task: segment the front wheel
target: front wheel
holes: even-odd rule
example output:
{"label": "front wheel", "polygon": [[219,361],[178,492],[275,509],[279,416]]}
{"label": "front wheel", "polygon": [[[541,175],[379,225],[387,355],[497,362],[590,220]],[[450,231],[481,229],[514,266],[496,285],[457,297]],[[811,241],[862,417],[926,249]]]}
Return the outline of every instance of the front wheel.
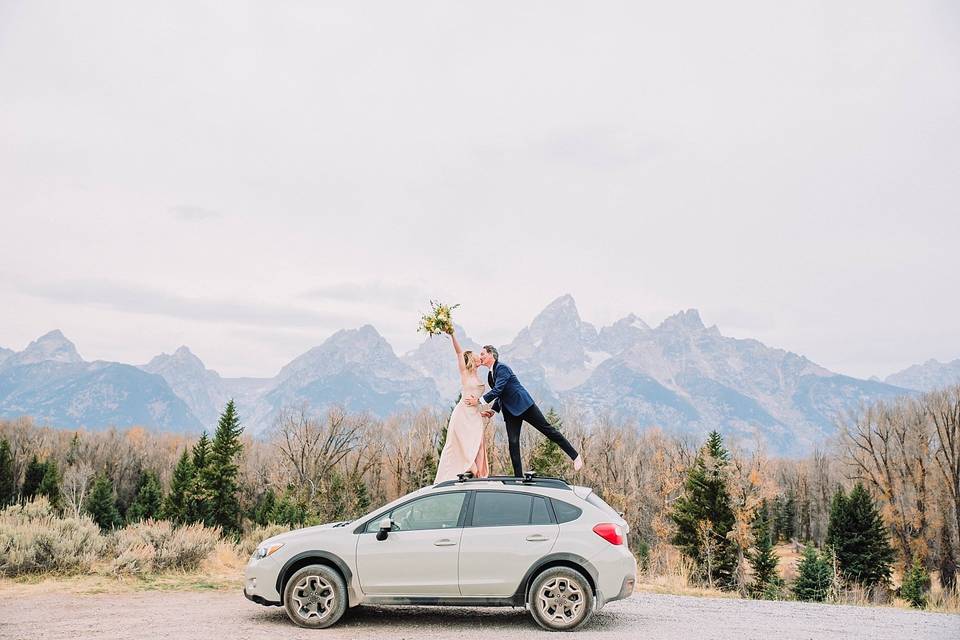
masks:
{"label": "front wheel", "polygon": [[345,612],[347,604],[347,590],[345,582],[338,572],[324,565],[309,565],[298,570],[286,583],[283,599],[287,615],[296,625],[307,628],[326,628],[336,623]]}
{"label": "front wheel", "polygon": [[589,583],[581,573],[566,567],[555,567],[546,570],[537,576],[531,586],[529,593],[529,603],[532,616],[542,628],[552,631],[571,631],[584,623],[592,616],[594,597]]}

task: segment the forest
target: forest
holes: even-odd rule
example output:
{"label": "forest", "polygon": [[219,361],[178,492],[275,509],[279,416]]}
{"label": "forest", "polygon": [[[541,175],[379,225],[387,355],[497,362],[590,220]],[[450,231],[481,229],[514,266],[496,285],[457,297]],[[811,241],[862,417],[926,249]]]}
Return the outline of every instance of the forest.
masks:
{"label": "forest", "polygon": [[[551,410],[549,417],[584,455],[587,465],[575,474],[563,452],[532,429],[524,429],[522,445],[530,470],[593,488],[630,523],[629,546],[638,558],[643,582],[668,590],[685,586],[758,598],[881,603],[894,602],[957,611],[956,564],[960,543],[960,385],[922,395],[871,405],[838,421],[836,437],[799,460],[770,456],[755,442],[726,441],[717,431],[696,439],[604,420],[589,424]],[[29,418],[0,421],[0,560],[0,576],[85,571],[106,559],[112,571],[138,573],[172,567],[190,569],[220,540],[247,554],[269,532],[355,517],[433,481],[449,414],[427,410],[378,419],[333,408],[317,414],[305,406],[286,409],[267,433],[250,436],[231,401],[216,424],[198,438],[138,428],[68,431],[37,424]],[[486,437],[492,474],[506,474],[511,469],[503,429],[491,424]],[[170,559],[174,545],[185,559]]]}

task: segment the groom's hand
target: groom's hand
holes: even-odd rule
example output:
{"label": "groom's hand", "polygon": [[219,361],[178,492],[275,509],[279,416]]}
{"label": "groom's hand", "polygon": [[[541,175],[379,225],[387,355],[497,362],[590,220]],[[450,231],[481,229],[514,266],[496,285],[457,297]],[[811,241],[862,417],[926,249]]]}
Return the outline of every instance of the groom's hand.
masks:
{"label": "groom's hand", "polygon": [[477,398],[473,396],[467,396],[466,400],[465,400],[467,405],[470,406],[475,406],[479,403],[478,402]]}

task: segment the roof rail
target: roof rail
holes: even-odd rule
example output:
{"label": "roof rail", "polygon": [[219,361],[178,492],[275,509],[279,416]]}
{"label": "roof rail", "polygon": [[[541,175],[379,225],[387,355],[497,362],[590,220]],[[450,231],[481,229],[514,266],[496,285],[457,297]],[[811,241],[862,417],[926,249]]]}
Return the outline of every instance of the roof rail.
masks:
{"label": "roof rail", "polygon": [[435,484],[434,487],[440,487],[471,483],[476,482],[500,482],[504,484],[511,484],[537,486],[545,486],[571,490],[570,486],[563,478],[538,476],[535,472],[524,472],[524,477],[510,476],[501,476],[475,477],[470,473],[466,473],[458,474],[457,480],[449,480]]}

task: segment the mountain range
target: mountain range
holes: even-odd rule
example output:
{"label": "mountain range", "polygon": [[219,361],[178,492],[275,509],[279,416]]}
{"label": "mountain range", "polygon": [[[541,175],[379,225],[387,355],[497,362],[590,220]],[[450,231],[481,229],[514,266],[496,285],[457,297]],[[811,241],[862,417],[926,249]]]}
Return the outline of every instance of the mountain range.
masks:
{"label": "mountain range", "polygon": [[[960,380],[960,360],[946,364],[931,361],[889,376],[886,381],[859,379],[835,373],[795,353],[767,346],[756,340],[724,337],[716,326],[705,327],[695,309],[679,312],[653,328],[633,314],[600,329],[582,320],[571,295],[553,301],[499,351],[502,362],[508,363],[544,410],[551,407],[589,422],[607,420],[645,426],[658,425],[671,432],[699,435],[714,427],[748,442],[763,441],[772,452],[794,454],[806,452],[836,431],[836,419],[868,402],[902,396]],[[428,338],[415,349],[399,357],[372,325],[342,330],[287,364],[273,378],[226,378],[209,369],[186,345],[139,366],[104,361],[86,362],[60,330],[43,335],[21,352],[0,348],[0,417],[27,415],[62,428],[144,425],[161,429],[194,432],[213,428],[225,402],[234,397],[244,423],[255,433],[268,429],[281,409],[305,404],[315,411],[337,403],[349,410],[382,416],[423,407],[449,408],[456,400],[459,383],[454,355],[446,337]],[[480,348],[459,325],[455,330],[465,348]]]}

